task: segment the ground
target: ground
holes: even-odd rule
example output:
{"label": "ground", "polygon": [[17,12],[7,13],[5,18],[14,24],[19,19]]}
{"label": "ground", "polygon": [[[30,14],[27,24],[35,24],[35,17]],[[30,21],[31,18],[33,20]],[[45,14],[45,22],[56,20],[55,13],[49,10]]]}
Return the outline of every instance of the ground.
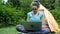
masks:
{"label": "ground", "polygon": [[[0,34],[18,34],[17,30],[16,32],[16,27],[14,26],[8,26],[10,27],[0,28]],[[60,23],[59,26],[60,28]]]}
{"label": "ground", "polygon": [[17,34],[17,32],[15,26],[8,26],[10,27],[0,28],[0,34]]}

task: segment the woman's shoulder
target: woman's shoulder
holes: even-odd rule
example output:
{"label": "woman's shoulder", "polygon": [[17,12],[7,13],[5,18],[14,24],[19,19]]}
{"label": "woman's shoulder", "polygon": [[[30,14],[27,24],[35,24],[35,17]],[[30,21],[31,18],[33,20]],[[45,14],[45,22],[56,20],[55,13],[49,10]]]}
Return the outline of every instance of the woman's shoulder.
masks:
{"label": "woman's shoulder", "polygon": [[44,14],[44,12],[43,11],[39,11],[39,14]]}
{"label": "woman's shoulder", "polygon": [[29,12],[26,14],[31,14],[32,12],[33,11]]}
{"label": "woman's shoulder", "polygon": [[39,11],[39,16],[43,17],[44,15],[43,11]]}

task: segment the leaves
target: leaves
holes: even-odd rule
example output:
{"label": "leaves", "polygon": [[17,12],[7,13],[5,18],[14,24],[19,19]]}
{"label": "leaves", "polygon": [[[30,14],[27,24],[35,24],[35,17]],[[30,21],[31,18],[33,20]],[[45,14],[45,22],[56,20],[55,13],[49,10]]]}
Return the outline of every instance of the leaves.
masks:
{"label": "leaves", "polygon": [[[0,2],[0,26],[5,25],[6,27],[7,25],[16,25],[16,24],[20,24],[20,22],[25,21],[27,17],[27,13],[31,11],[31,8],[30,5],[31,5],[32,0],[10,0],[4,5]],[[56,19],[58,23],[60,22],[60,7],[56,6],[57,5],[57,2],[55,2],[56,0],[54,1],[54,0],[39,0],[41,4],[43,4],[47,8],[50,9],[50,7],[53,5],[53,6],[55,6],[55,7],[54,7],[55,9],[52,8],[53,10],[50,10],[51,13],[51,12],[55,19]],[[52,3],[49,3],[48,1],[51,1]],[[53,3],[52,1],[54,1]],[[55,3],[54,2],[55,2]]]}

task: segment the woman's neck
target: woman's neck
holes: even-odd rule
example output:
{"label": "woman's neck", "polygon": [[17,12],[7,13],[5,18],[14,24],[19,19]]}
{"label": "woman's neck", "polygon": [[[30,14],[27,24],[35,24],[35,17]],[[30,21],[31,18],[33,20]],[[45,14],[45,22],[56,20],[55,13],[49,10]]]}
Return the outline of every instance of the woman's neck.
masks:
{"label": "woman's neck", "polygon": [[34,16],[35,15],[39,12],[33,12]]}
{"label": "woman's neck", "polygon": [[35,15],[39,12],[37,11],[32,13],[34,14]]}
{"label": "woman's neck", "polygon": [[37,12],[33,12],[33,15],[35,18],[38,14],[38,10]]}

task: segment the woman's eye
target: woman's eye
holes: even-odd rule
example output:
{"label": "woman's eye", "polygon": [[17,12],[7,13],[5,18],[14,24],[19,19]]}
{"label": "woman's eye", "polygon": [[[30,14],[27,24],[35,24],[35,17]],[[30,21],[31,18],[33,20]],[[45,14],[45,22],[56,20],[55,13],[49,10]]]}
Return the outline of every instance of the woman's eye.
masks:
{"label": "woman's eye", "polygon": [[35,8],[33,9],[31,10],[38,10]]}

